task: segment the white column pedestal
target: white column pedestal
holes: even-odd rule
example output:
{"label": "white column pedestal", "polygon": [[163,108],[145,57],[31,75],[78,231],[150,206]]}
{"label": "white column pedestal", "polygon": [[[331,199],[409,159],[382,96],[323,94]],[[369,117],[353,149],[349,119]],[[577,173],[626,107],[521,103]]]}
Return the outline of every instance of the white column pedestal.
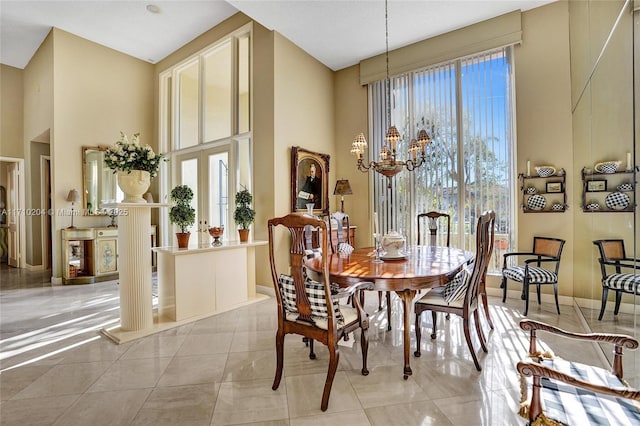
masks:
{"label": "white column pedestal", "polygon": [[154,319],[152,299],[151,243],[149,236],[151,208],[168,207],[170,204],[150,203],[118,203],[105,205],[101,207],[118,209],[118,261],[120,305],[120,326],[109,330],[103,329],[102,333],[118,343],[122,343],[154,332]]}

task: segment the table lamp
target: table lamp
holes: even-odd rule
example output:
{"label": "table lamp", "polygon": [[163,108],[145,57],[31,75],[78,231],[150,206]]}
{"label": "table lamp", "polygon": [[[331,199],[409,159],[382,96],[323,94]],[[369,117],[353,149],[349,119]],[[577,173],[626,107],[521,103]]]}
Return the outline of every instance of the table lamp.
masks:
{"label": "table lamp", "polygon": [[352,190],[349,181],[346,179],[341,179],[336,181],[336,185],[335,186],[333,195],[341,195],[341,212],[344,213],[344,195],[352,195]]}
{"label": "table lamp", "polygon": [[66,199],[67,201],[71,202],[72,206],[71,211],[71,226],[68,227],[71,228],[75,228],[74,223],[73,225],[74,217],[74,207],[73,207],[75,203],[80,201],[80,197],[79,192],[75,189],[73,189],[69,191],[69,192]]}

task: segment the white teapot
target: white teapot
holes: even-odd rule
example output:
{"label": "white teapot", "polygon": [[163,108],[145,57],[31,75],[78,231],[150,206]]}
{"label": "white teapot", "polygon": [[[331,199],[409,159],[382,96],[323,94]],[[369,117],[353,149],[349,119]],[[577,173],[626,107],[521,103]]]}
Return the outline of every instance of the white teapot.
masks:
{"label": "white teapot", "polygon": [[390,257],[399,257],[403,255],[401,251],[405,246],[406,242],[406,238],[401,234],[396,231],[391,231],[383,236],[382,235],[381,244],[383,249],[386,253],[385,256]]}

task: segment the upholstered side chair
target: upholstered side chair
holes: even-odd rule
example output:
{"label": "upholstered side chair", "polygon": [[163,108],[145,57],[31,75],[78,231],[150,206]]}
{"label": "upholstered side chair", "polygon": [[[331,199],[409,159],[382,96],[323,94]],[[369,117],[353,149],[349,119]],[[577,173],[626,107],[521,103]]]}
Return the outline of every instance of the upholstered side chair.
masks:
{"label": "upholstered side chair", "polygon": [[[517,252],[505,253],[502,272],[503,304],[506,300],[507,290],[507,280],[510,279],[523,284],[521,299],[525,300],[525,306],[524,315],[526,316],[528,312],[529,302],[529,286],[535,285],[537,290],[538,305],[541,303],[541,285],[552,285],[554,293],[557,313],[560,314],[557,285],[558,281],[558,275],[562,251],[565,243],[563,239],[536,236],[533,240],[533,249],[529,252]],[[515,257],[526,258],[523,264],[508,266],[509,260]]]}
{"label": "upholstered side chair", "polygon": [[606,306],[609,290],[615,291],[615,302],[614,315],[618,315],[622,296],[625,293],[638,295],[640,292],[640,259],[636,259],[627,257],[623,239],[605,239],[592,242],[598,247],[600,254],[599,262],[601,267],[602,279],[602,296],[601,309],[599,315],[598,320],[602,319]]}

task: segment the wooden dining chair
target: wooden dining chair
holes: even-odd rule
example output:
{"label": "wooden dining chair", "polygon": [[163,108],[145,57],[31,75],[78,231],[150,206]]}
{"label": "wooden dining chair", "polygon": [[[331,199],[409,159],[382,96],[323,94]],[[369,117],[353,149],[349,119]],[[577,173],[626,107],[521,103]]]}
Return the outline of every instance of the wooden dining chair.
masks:
{"label": "wooden dining chair", "polygon": [[[331,214],[328,221],[329,227],[328,233],[329,235],[329,240],[332,253],[348,250],[349,246],[353,250],[353,243],[350,237],[350,220],[348,214],[341,212],[336,212]],[[334,228],[335,230],[335,241],[334,238]]]}
{"label": "wooden dining chair", "polygon": [[636,259],[627,257],[623,239],[605,239],[603,240],[597,240],[592,242],[599,248],[600,255],[599,262],[601,267],[602,279],[602,296],[601,309],[599,315],[598,320],[602,319],[606,306],[609,290],[615,291],[615,302],[614,315],[618,315],[622,296],[624,293],[640,295],[640,259]]}
{"label": "wooden dining chair", "polygon": [[[437,245],[438,222],[446,221],[446,227],[447,231],[446,236],[446,246],[450,247],[450,215],[433,211],[425,213],[421,213],[417,215],[417,245],[421,245],[422,238],[420,237],[423,235],[421,224],[427,218],[427,229],[429,229],[429,245],[433,246]],[[391,292],[378,291],[379,311],[383,308],[382,300],[384,294],[386,301],[387,321],[388,325],[387,330],[391,331]]]}
{"label": "wooden dining chair", "polygon": [[[541,304],[541,285],[552,285],[554,293],[557,312],[560,315],[557,284],[561,256],[565,240],[556,238],[542,237],[534,237],[533,244],[533,248],[531,252],[513,252],[504,254],[501,288],[503,288],[503,304],[506,300],[507,290],[507,278],[523,284],[523,291],[521,297],[525,302],[525,308],[524,315],[526,316],[528,312],[529,302],[529,285],[536,285],[538,304]],[[524,264],[520,264],[512,266],[507,265],[510,257],[526,257]]]}
{"label": "wooden dining chair", "polygon": [[[450,219],[450,215],[448,214],[435,211],[431,211],[426,213],[421,213],[417,215],[417,244],[421,246],[422,236],[427,232],[423,232],[421,224],[426,221],[427,228],[429,231],[429,245],[437,245],[437,241],[438,229],[444,228],[444,224],[442,227],[437,226],[439,223],[446,222],[446,246],[450,248],[450,238],[451,232]],[[490,316],[488,305],[488,300],[486,290],[486,270],[484,271],[480,285],[480,293],[484,308],[483,311],[486,319],[491,329],[495,329]],[[449,314],[445,317],[449,320]],[[427,238],[424,239],[426,243]]]}
{"label": "wooden dining chair", "polygon": [[[425,213],[421,213],[417,215],[417,244],[422,245],[422,237],[423,233],[421,224],[427,219],[427,228],[429,231],[429,245],[433,246],[437,245],[438,225],[439,222],[446,221],[446,246],[450,247],[450,216],[449,214],[433,211]],[[426,245],[426,238],[424,238]]]}
{"label": "wooden dining chair", "polygon": [[[282,377],[284,362],[284,339],[287,334],[297,334],[308,338],[310,349],[310,359],[317,359],[313,349],[314,341],[319,341],[329,348],[329,365],[321,402],[321,411],[327,410],[332,385],[338,365],[340,352],[337,342],[349,333],[357,329],[361,329],[362,375],[368,375],[367,362],[368,343],[367,338],[367,331],[369,324],[368,316],[362,308],[358,297],[353,297],[354,307],[338,304],[340,299],[356,295],[361,290],[373,288],[373,283],[362,282],[345,288],[332,288],[329,281],[327,224],[322,220],[308,216],[296,214],[290,214],[283,217],[268,220],[269,256],[270,265],[277,303],[278,326],[276,334],[276,371],[272,389],[277,391]],[[321,281],[315,281],[307,276],[304,265],[306,242],[305,226],[310,226],[318,231],[322,237],[321,253],[322,267]],[[291,243],[286,257],[282,249],[276,255],[274,236],[277,227],[288,229],[291,239]]]}
{"label": "wooden dining chair", "polygon": [[492,210],[484,213],[479,217],[476,229],[476,250],[473,262],[464,268],[445,286],[433,288],[414,303],[415,317],[415,327],[417,347],[414,353],[416,357],[421,357],[421,332],[420,319],[422,312],[431,311],[433,324],[431,338],[436,339],[437,312],[454,314],[462,317],[465,338],[477,370],[482,371],[471,340],[469,322],[473,314],[476,329],[482,350],[487,353],[485,338],[479,321],[478,308],[480,283],[486,270],[493,250],[495,214]]}

